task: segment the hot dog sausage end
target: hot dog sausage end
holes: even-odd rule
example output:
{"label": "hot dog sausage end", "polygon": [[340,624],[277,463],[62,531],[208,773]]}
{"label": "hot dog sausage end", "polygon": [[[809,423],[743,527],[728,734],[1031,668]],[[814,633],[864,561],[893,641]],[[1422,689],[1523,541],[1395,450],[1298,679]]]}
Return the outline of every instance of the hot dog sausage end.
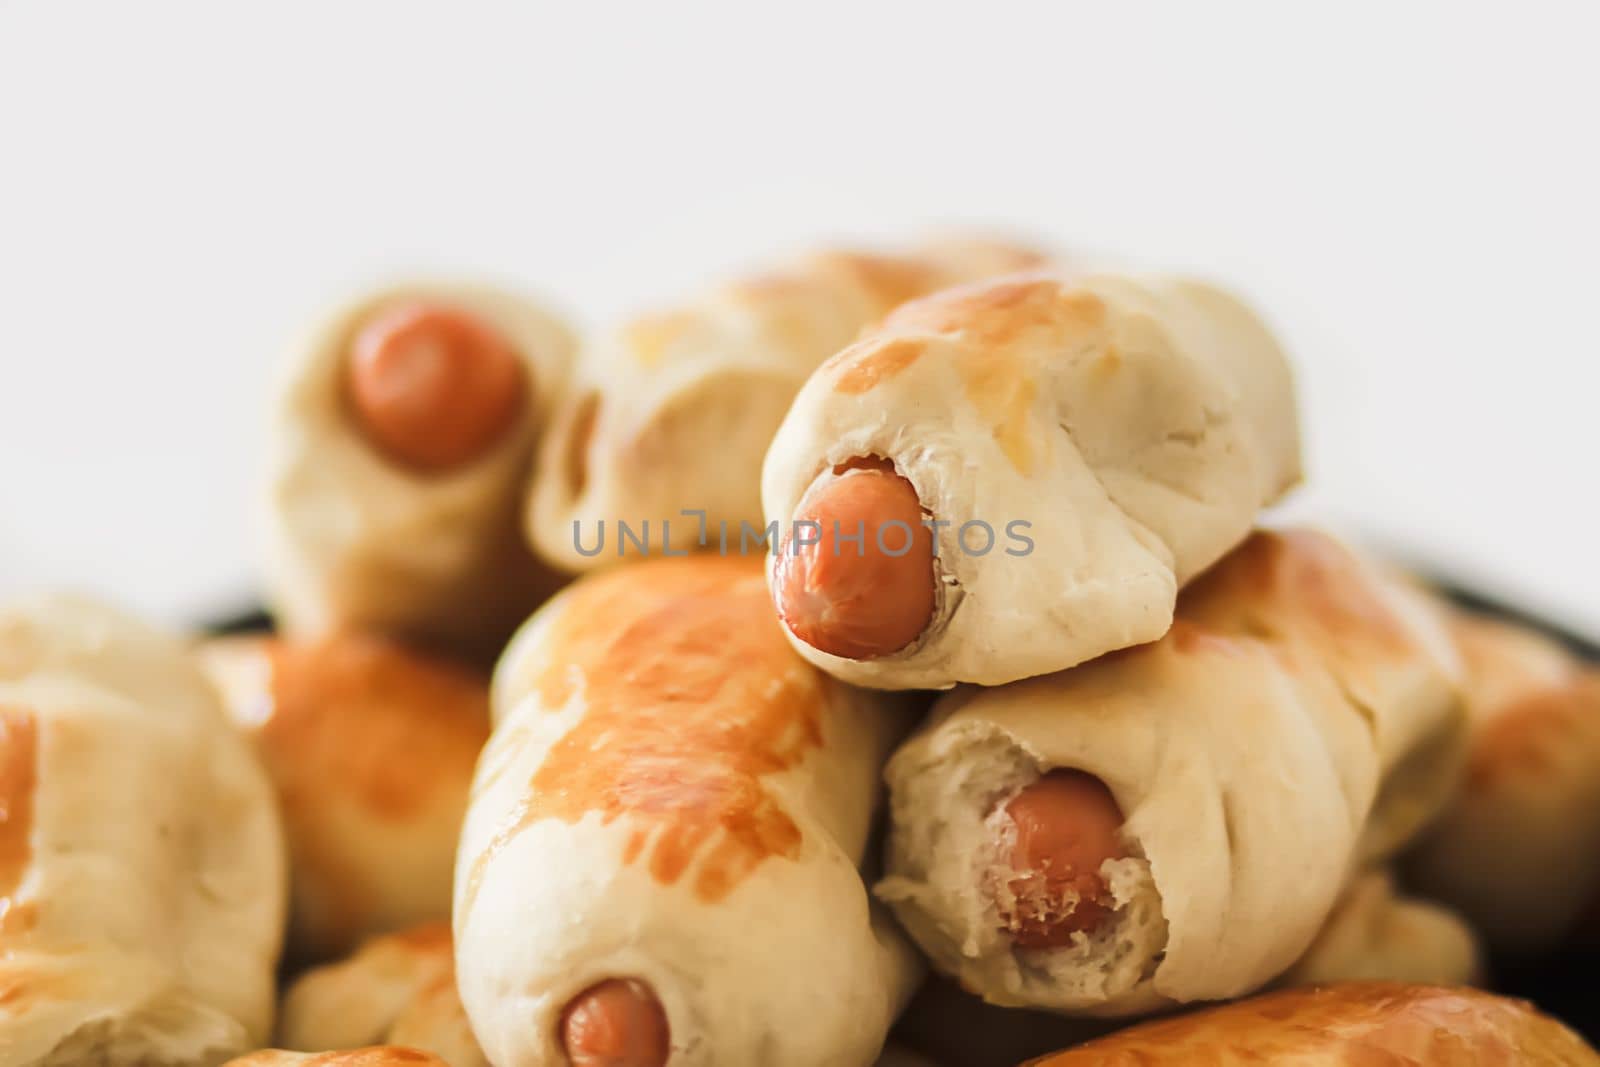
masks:
{"label": "hot dog sausage end", "polygon": [[354,425],[379,452],[403,467],[429,473],[444,472],[467,465],[490,451],[516,420],[526,400],[528,386],[522,362],[505,338],[475,317],[454,308],[425,303],[408,303],[382,311],[357,332],[349,349],[344,378],[345,393]]}
{"label": "hot dog sausage end", "polygon": [[1033,950],[1066,946],[1077,933],[1093,933],[1115,907],[1100,872],[1103,862],[1127,855],[1120,833],[1124,818],[1109,790],[1098,778],[1080,771],[1059,769],[1048,773],[1004,803],[1004,813],[1015,833],[1009,861],[1010,877],[995,890],[1002,921],[1016,946]]}
{"label": "hot dog sausage end", "polygon": [[914,642],[926,628],[935,610],[934,543],[915,488],[884,459],[861,459],[842,466],[802,499],[780,551],[775,578],[775,601],[781,619],[796,637],[820,651],[853,660],[868,660],[897,652]]}
{"label": "hot dog sausage end", "polygon": [[559,1039],[572,1067],[664,1067],[670,1054],[670,1036],[666,1016],[659,1002],[647,985],[635,979],[607,979],[581,992],[567,1006],[561,1017]]}

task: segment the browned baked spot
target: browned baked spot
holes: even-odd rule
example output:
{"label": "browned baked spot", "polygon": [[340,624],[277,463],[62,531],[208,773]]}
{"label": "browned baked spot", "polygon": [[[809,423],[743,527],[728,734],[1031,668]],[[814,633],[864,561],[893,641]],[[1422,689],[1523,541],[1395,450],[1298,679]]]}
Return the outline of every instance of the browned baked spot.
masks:
{"label": "browned baked spot", "polygon": [[231,1060],[223,1067],[328,1067],[450,1067],[442,1059],[417,1049],[397,1046],[374,1046],[365,1048],[335,1051],[313,1054],[275,1050],[264,1050]]}
{"label": "browned baked spot", "polygon": [[868,293],[876,308],[876,315],[881,315],[903,304],[940,288],[949,278],[931,262],[920,258],[839,250],[822,254],[817,257],[818,268],[845,276],[856,286]]}
{"label": "browned baked spot", "polygon": [[[1214,632],[1189,620],[1180,618],[1175,620],[1163,640],[1171,644],[1176,651],[1185,655],[1238,655],[1243,651],[1238,638]],[[1138,646],[1124,651],[1137,653]]]}
{"label": "browned baked spot", "polygon": [[385,936],[395,943],[415,952],[430,955],[449,955],[452,947],[452,935],[449,923],[445,921],[435,921],[417,925]]}
{"label": "browned baked spot", "polygon": [[55,969],[43,969],[38,965],[19,961],[28,957],[12,958],[8,952],[0,956],[0,1016],[21,1017],[47,1003],[59,1004],[81,998],[84,994],[84,971],[63,968],[61,959],[45,965]]}
{"label": "browned baked spot", "polygon": [[955,287],[903,305],[887,317],[881,329],[886,333],[919,333],[960,337],[970,342],[973,350],[1011,346],[1035,331],[1065,336],[1085,335],[1104,327],[1107,309],[1099,297],[1051,278],[1022,277]]}
{"label": "browned baked spot", "polygon": [[1106,320],[1106,307],[1098,297],[1049,278],[1023,277],[951,288],[900,306],[878,327],[829,362],[837,391],[857,395],[889,380],[917,361],[930,338],[945,337],[958,341],[950,349],[966,397],[988,425],[996,442],[1019,473],[1030,473],[1036,456],[1028,419],[1037,397],[1040,352],[1094,343]]}
{"label": "browned baked spot", "polygon": [[1576,763],[1588,766],[1590,775],[1600,775],[1600,674],[1586,673],[1568,683],[1533,691],[1494,712],[1477,730],[1468,764],[1468,786],[1475,790],[1491,790],[1511,779],[1544,776]]}
{"label": "browned baked spot", "polygon": [[925,349],[921,341],[904,338],[876,338],[855,344],[831,358],[832,365],[838,369],[833,383],[835,391],[848,395],[864,394],[883,382],[896,376],[920,358]]}
{"label": "browned baked spot", "polygon": [[487,684],[472,671],[378,637],[348,633],[310,642],[272,642],[272,709],[258,730],[258,745],[283,791],[313,790],[353,799],[377,818],[404,822],[432,804],[435,789],[464,787],[489,730]]}
{"label": "browned baked spot", "polygon": [[1374,654],[1381,663],[1415,654],[1416,642],[1407,627],[1389,606],[1369,570],[1337,541],[1313,530],[1257,531],[1183,591],[1178,601],[1177,614],[1214,628],[1274,638],[1292,638],[1309,627],[1332,644],[1330,649],[1341,661]]}
{"label": "browned baked spot", "polygon": [[13,897],[31,861],[34,800],[37,783],[37,720],[30,709],[0,705],[0,935],[15,933],[31,926],[35,909]]}
{"label": "browned baked spot", "polygon": [[549,751],[521,800],[489,845],[474,860],[466,894],[469,908],[486,865],[497,852],[535,821],[553,817],[570,823],[596,812],[606,824],[625,816],[630,833],[623,861],[645,863],[654,880],[668,886],[691,874],[693,890],[703,902],[721,899],[764,860],[797,856],[802,833],[764,780],[790,768],[823,742],[821,718],[826,694],[821,676],[791,650],[773,613],[758,558],[694,557],[643,562],[586,578],[571,591],[565,609],[554,624],[544,672],[532,680],[544,709],[552,713],[581,698],[583,717]]}
{"label": "browned baked spot", "polygon": [[1162,1067],[1168,1065],[1325,1062],[1364,1067],[1468,1067],[1588,1065],[1600,1062],[1575,1034],[1523,1002],[1475,990],[1370,982],[1358,982],[1272,993],[1170,1019],[1142,1024],[1036,1061],[1042,1067]]}
{"label": "browned baked spot", "polygon": [[34,929],[38,920],[38,906],[36,900],[17,901],[13,895],[0,899],[0,941],[26,933]]}
{"label": "browned baked spot", "polygon": [[1019,345],[998,345],[970,353],[959,365],[964,390],[970,402],[990,428],[992,436],[1017,471],[1026,475],[1032,469],[1033,451],[1028,419],[1034,404],[1037,386],[1031,365]]}
{"label": "browned baked spot", "polygon": [[372,820],[401,826],[465,807],[476,758],[489,734],[487,682],[468,669],[383,638],[346,632],[310,642],[265,641],[271,664],[271,692],[263,695],[267,707],[255,734],[256,747],[278,792],[297,879],[315,888],[326,909],[326,925],[337,939],[360,927],[371,904],[372,880],[350,856],[348,843],[328,814],[330,806],[353,808]]}

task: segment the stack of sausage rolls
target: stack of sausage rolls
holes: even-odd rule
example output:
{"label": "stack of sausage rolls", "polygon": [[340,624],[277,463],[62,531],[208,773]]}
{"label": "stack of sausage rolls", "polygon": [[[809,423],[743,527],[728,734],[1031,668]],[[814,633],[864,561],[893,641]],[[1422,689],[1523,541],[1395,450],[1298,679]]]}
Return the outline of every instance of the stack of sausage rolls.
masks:
{"label": "stack of sausage rolls", "polygon": [[1292,370],[1270,329],[1233,293],[1191,278],[1071,269],[1056,254],[1010,242],[963,239],[812,253],[729,281],[582,341],[538,300],[497,286],[433,281],[384,286],[334,309],[294,348],[274,398],[265,542],[272,631],[183,641],[90,600],[43,598],[0,609],[0,1067],[77,1064],[266,1067],[1002,1067],[1019,1063],[1600,1064],[1583,1038],[1530,1005],[1483,990],[1499,957],[1535,958],[1600,929],[1600,674],[1546,637],[1472,616],[1324,531],[1262,522],[1303,474]]}

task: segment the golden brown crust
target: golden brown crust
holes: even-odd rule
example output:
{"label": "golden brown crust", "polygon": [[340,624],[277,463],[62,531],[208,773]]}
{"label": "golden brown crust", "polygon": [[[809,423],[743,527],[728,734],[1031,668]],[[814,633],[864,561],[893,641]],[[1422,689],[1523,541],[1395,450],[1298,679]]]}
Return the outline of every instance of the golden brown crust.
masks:
{"label": "golden brown crust", "polygon": [[1347,664],[1375,657],[1414,659],[1419,649],[1416,641],[1373,581],[1376,575],[1335,541],[1313,530],[1292,529],[1257,532],[1190,586],[1179,600],[1179,614],[1186,618],[1260,636],[1317,641],[1322,653]]}
{"label": "golden brown crust", "polygon": [[1468,766],[1469,789],[1491,791],[1503,785],[1508,778],[1535,779],[1570,767],[1575,753],[1600,753],[1600,672],[1584,672],[1563,683],[1538,689],[1501,705],[1479,724]]}
{"label": "golden brown crust", "polygon": [[496,853],[536,820],[554,816],[570,823],[597,811],[605,824],[626,813],[635,828],[622,863],[642,862],[660,884],[671,885],[693,872],[692,889],[700,901],[718,901],[771,855],[793,857],[801,846],[802,831],[763,779],[792,767],[822,742],[820,722],[826,694],[822,678],[792,651],[771,608],[759,559],[705,555],[655,561],[590,578],[572,590],[551,639],[555,648],[542,675],[532,681],[545,708],[562,708],[581,685],[586,707],[583,719],[552,748],[529,786],[520,816],[471,865],[466,900],[470,906],[483,870]]}
{"label": "golden brown crust", "polygon": [[1016,343],[1022,336],[1040,329],[1060,330],[1064,328],[1082,331],[1098,329],[1106,323],[1107,311],[1104,302],[1096,295],[1073,287],[1069,280],[1055,277],[1006,277],[952,288],[904,305],[895,310],[871,336],[884,339],[911,334],[973,338],[980,342],[972,347],[979,353]]}
{"label": "golden brown crust", "polygon": [[486,682],[462,667],[425,656],[392,641],[366,635],[346,634],[311,643],[277,642],[270,646],[273,665],[271,710],[257,732],[262,753],[287,800],[301,790],[342,792],[380,820],[406,820],[427,802],[431,783],[443,780],[467,781],[490,728]]}
{"label": "golden brown crust", "polygon": [[813,268],[823,274],[834,274],[845,278],[868,294],[881,310],[885,312],[936,289],[948,282],[949,274],[939,270],[935,264],[924,259],[875,253],[838,250],[818,254],[813,261]]}
{"label": "golden brown crust", "polygon": [[454,832],[465,806],[475,761],[490,732],[487,681],[471,670],[385,638],[342,631],[310,642],[251,637],[226,639],[205,646],[203,659],[226,696],[231,715],[249,732],[277,793],[290,846],[295,905],[290,942],[293,954],[319,958],[344,950],[365,934],[446,915]]}
{"label": "golden brown crust", "polygon": [[230,1061],[223,1067],[451,1067],[444,1060],[423,1051],[399,1046],[376,1046],[359,1049],[311,1053],[276,1050],[262,1050]]}
{"label": "golden brown crust", "polygon": [[1469,765],[1469,790],[1491,792],[1512,780],[1535,778],[1571,764],[1574,754],[1600,752],[1600,672],[1586,669],[1559,644],[1525,627],[1458,612],[1450,619],[1450,629],[1465,666],[1467,700],[1475,730]]}
{"label": "golden brown crust", "polygon": [[[1021,275],[952,288],[902,305],[858,342],[833,356],[825,366],[836,391],[853,396],[868,392],[915,364],[931,342],[958,336],[971,342],[954,349],[961,357],[958,368],[965,393],[992,428],[996,439],[1019,472],[1031,469],[1035,452],[1024,426],[1037,389],[1026,348],[1041,331],[1060,336],[1089,336],[1100,332],[1108,315],[1103,300],[1058,278]],[[1106,355],[1115,359],[1115,348],[1107,348]]]}
{"label": "golden brown crust", "polygon": [[35,790],[37,786],[37,723],[32,710],[23,707],[0,706],[0,934],[11,932],[25,909],[14,896],[26,872],[32,853],[31,841]]}
{"label": "golden brown crust", "polygon": [[1600,1057],[1574,1033],[1526,1003],[1474,990],[1381,983],[1350,983],[1272,993],[1170,1019],[1143,1024],[1033,1062],[1040,1067],[1160,1067],[1167,1064],[1195,1067],[1277,1064],[1299,1067],[1493,1067],[1583,1067],[1600,1063]]}
{"label": "golden brown crust", "polygon": [[1582,663],[1560,644],[1525,626],[1459,613],[1443,606],[1463,664],[1471,733],[1465,786],[1434,831],[1408,859],[1409,880],[1420,890],[1463,911],[1497,952],[1526,956],[1555,951],[1575,932],[1583,935],[1586,913],[1600,900],[1600,671]]}
{"label": "golden brown crust", "polygon": [[1578,664],[1567,650],[1550,639],[1526,627],[1447,609],[1450,633],[1461,655],[1466,677],[1466,694],[1470,710],[1476,720],[1492,716],[1499,707],[1534,690],[1559,685],[1577,673]]}

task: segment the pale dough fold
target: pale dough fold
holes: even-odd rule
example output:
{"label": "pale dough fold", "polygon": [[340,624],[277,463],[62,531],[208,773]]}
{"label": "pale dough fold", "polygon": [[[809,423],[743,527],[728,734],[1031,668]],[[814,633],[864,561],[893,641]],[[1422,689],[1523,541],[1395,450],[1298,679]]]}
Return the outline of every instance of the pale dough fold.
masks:
{"label": "pale dough fold", "polygon": [[215,694],[182,643],[110,608],[86,600],[50,596],[0,608],[0,909],[0,1049],[7,1064],[208,1067],[266,1040],[273,1020],[274,977],[285,917],[285,860],[277,814],[266,775],[223,715]]}
{"label": "pale dough fold", "polygon": [[1484,979],[1482,954],[1477,935],[1464,919],[1444,906],[1398,893],[1391,873],[1382,869],[1363,872],[1347,887],[1323,927],[1304,955],[1277,982],[1283,986],[1296,986],[1345,981],[1393,981],[1452,986],[1480,984]]}
{"label": "pale dough fold", "polygon": [[279,1042],[293,1050],[316,1051],[386,1045],[414,1048],[437,1056],[452,1067],[490,1067],[474,1037],[456,989],[452,943],[448,924],[441,921],[370,939],[348,958],[310,970],[294,980],[284,995],[279,1026]]}

